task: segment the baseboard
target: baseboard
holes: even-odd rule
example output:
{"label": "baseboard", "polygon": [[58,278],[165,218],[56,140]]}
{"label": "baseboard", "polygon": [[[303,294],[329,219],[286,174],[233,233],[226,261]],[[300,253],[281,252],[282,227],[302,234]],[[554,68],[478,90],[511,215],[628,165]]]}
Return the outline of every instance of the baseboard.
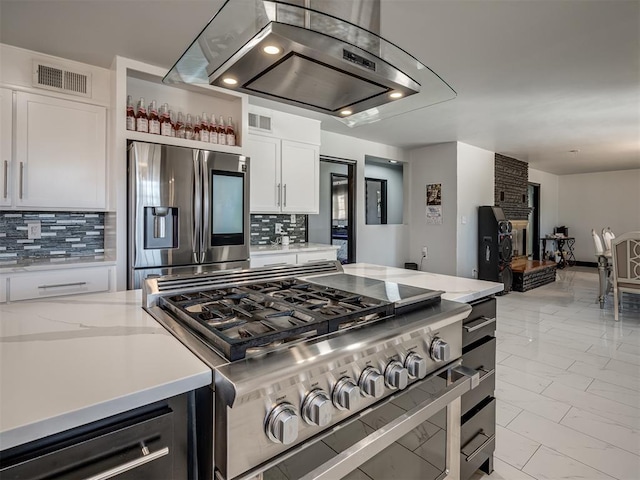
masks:
{"label": "baseboard", "polygon": [[576,261],[575,264],[577,266],[586,267],[590,267],[597,268],[598,265],[597,262],[592,262]]}

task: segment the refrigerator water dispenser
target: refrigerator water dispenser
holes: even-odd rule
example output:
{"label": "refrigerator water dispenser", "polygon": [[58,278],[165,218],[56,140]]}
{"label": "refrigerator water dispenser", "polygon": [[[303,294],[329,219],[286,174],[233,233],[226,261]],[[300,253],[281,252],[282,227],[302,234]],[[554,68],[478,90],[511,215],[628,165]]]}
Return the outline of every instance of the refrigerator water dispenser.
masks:
{"label": "refrigerator water dispenser", "polygon": [[178,248],[178,208],[174,207],[144,207],[144,249],[157,249]]}

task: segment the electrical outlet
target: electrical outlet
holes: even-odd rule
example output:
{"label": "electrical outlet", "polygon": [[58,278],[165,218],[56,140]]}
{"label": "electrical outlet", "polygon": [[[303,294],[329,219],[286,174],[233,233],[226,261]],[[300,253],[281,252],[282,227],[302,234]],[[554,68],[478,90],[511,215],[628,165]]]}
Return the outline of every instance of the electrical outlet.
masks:
{"label": "electrical outlet", "polygon": [[291,224],[295,224],[296,222],[296,214],[291,214],[290,216],[290,220]]}
{"label": "electrical outlet", "polygon": [[281,223],[275,223],[275,233],[276,235],[285,233],[283,231],[283,224]]}
{"label": "electrical outlet", "polygon": [[41,239],[41,222],[37,221],[38,222],[31,222],[27,223],[28,239]]}
{"label": "electrical outlet", "polygon": [[422,256],[423,258],[427,258],[428,253],[427,248],[428,247],[424,246],[422,248]]}
{"label": "electrical outlet", "polygon": [[477,279],[478,277],[478,270],[475,268],[473,268],[472,271],[472,278]]}

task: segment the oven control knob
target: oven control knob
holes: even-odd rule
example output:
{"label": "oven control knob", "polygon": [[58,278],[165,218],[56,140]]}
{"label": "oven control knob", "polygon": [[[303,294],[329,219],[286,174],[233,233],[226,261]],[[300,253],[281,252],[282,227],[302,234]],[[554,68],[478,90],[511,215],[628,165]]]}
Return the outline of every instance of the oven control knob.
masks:
{"label": "oven control knob", "polygon": [[430,348],[430,354],[433,360],[440,361],[446,361],[450,360],[450,348],[448,343],[438,337],[435,337],[432,342]]}
{"label": "oven control knob", "polygon": [[408,372],[411,377],[421,379],[425,377],[427,373],[427,364],[426,360],[419,355],[411,351],[407,356],[405,360],[405,367],[407,368]]}
{"label": "oven control knob", "polygon": [[387,366],[385,370],[385,381],[388,387],[395,389],[403,389],[407,387],[408,381],[408,372],[406,368],[398,361],[393,360]]}
{"label": "oven control knob", "polygon": [[375,397],[373,398],[378,398],[382,396],[384,392],[384,378],[375,367],[366,367],[362,373],[359,380],[359,384],[360,388],[365,395]]}
{"label": "oven control knob", "polygon": [[333,407],[329,397],[323,390],[317,389],[307,394],[302,406],[302,416],[307,423],[323,427],[329,424],[331,420]]}
{"label": "oven control knob", "polygon": [[353,410],[357,408],[360,400],[360,389],[348,377],[343,377],[336,384],[333,391],[333,401],[336,407],[342,410]]}
{"label": "oven control knob", "polygon": [[284,402],[273,408],[267,417],[266,424],[266,432],[268,437],[275,442],[287,445],[292,443],[296,440],[298,433],[298,417],[293,406],[289,403]]}

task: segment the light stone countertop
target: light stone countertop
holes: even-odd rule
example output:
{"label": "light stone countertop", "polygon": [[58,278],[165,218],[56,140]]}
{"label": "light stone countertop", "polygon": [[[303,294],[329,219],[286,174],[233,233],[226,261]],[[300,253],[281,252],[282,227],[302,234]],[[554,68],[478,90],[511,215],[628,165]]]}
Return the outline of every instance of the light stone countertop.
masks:
{"label": "light stone countertop", "polygon": [[312,243],[297,243],[295,244],[291,244],[287,246],[277,245],[252,245],[250,248],[250,256],[253,257],[260,255],[278,254],[287,253],[300,253],[327,250],[338,250],[340,247],[336,245]]}
{"label": "light stone countertop", "polygon": [[362,263],[342,265],[345,273],[386,281],[434,290],[440,290],[446,292],[442,295],[443,299],[467,303],[503,291],[503,284],[487,281],[466,278],[405,269]]}
{"label": "light stone countertop", "polygon": [[68,257],[33,257],[16,260],[11,260],[4,257],[0,262],[0,274],[4,274],[22,272],[39,271],[52,270],[64,268],[77,268],[101,266],[115,266],[117,261],[106,258],[102,255],[94,256]]}
{"label": "light stone countertop", "polygon": [[208,385],[212,382],[212,371],[141,308],[141,290],[49,298],[0,305],[0,451],[5,449]]}

